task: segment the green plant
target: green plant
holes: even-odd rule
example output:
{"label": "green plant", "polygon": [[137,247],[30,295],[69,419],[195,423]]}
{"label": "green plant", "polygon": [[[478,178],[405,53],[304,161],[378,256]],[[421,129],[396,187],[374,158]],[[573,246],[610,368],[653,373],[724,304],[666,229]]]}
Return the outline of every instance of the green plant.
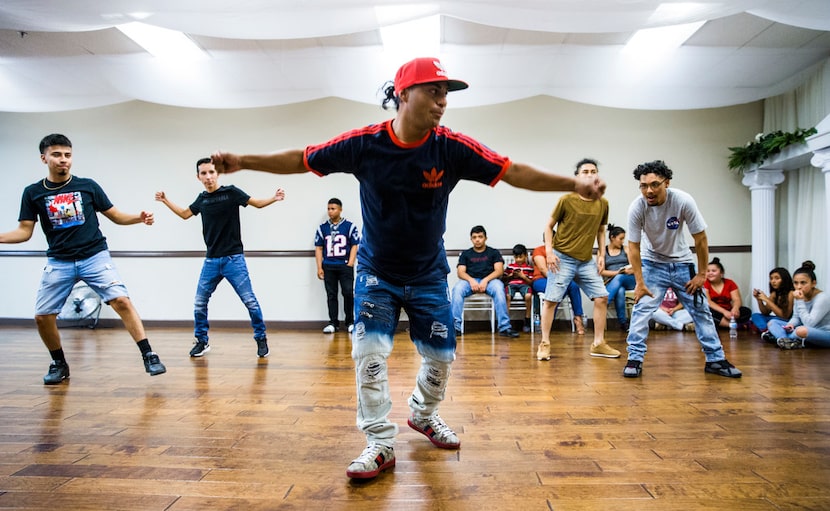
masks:
{"label": "green plant", "polygon": [[732,153],[728,162],[729,169],[744,171],[754,164],[761,164],[771,156],[780,152],[783,148],[792,144],[799,144],[804,143],[806,138],[816,133],[815,127],[807,129],[796,129],[792,134],[779,130],[765,134],[759,133],[754,140],[741,147],[728,147]]}

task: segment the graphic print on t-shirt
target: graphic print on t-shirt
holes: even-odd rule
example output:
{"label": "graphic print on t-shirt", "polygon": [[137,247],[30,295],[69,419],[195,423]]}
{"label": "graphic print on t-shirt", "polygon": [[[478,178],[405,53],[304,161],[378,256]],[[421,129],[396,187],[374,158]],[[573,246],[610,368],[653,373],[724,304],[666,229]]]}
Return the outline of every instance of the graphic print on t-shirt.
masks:
{"label": "graphic print on t-shirt", "polygon": [[54,229],[62,229],[83,224],[85,220],[83,209],[83,201],[81,191],[76,191],[49,196],[45,197],[46,209],[51,224]]}

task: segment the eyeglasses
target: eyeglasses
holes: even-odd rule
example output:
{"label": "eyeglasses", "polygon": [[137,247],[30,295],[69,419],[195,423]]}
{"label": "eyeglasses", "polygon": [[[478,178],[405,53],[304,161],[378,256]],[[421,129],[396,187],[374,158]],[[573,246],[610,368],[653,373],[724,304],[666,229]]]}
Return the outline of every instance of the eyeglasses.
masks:
{"label": "eyeglasses", "polygon": [[654,191],[658,190],[659,188],[666,180],[665,179],[661,181],[654,181],[650,183],[640,183],[639,188],[642,191],[646,191],[644,190],[650,189]]}

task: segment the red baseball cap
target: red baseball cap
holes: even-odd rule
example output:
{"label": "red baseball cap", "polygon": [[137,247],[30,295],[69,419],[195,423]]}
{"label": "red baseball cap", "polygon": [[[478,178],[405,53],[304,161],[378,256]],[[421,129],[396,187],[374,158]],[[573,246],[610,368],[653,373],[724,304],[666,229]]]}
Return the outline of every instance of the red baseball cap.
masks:
{"label": "red baseball cap", "polygon": [[468,88],[468,84],[466,82],[449,78],[442,64],[437,58],[425,57],[414,59],[402,65],[397,71],[394,82],[395,93],[399,95],[404,90],[414,85],[438,82],[444,82],[448,84],[448,90],[453,91],[462,90]]}

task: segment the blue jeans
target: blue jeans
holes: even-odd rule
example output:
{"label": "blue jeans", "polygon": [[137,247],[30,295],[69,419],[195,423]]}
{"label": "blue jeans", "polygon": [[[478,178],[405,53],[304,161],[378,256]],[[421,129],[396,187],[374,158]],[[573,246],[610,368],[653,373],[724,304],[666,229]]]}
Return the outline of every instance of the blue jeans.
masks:
{"label": "blue jeans", "polygon": [[768,323],[773,320],[777,320],[786,323],[786,321],[781,319],[774,315],[770,314],[753,313],[750,318],[750,321],[762,332],[768,330]]}
{"label": "blue jeans", "polygon": [[357,393],[357,427],[366,434],[368,441],[392,447],[399,427],[387,418],[393,406],[389,389],[387,358],[392,352],[394,335],[397,330],[401,308],[408,314],[410,327],[410,337],[422,359],[414,389],[408,401],[412,414],[421,417],[433,415],[444,397],[451,365],[455,358],[456,345],[455,330],[451,327],[452,317],[447,280],[443,278],[427,284],[411,285],[395,285],[359,268],[357,272],[355,287],[355,325],[352,341],[352,357],[355,362]]}
{"label": "blue jeans", "polygon": [[608,291],[609,301],[613,300],[616,312],[617,318],[620,322],[626,323],[628,321],[626,313],[625,294],[626,290],[634,290],[637,281],[633,275],[625,274],[618,274],[611,279],[606,285],[607,293]]}
{"label": "blue jeans", "polygon": [[662,302],[667,288],[671,287],[684,307],[691,316],[696,332],[707,362],[723,360],[725,356],[706,298],[701,295],[696,299],[685,291],[685,285],[690,279],[690,275],[694,273],[694,265],[690,263],[660,263],[643,259],[642,264],[642,271],[645,283],[653,296],[643,296],[634,306],[627,341],[628,359],[642,362],[647,351],[646,342],[649,331],[649,320]]}
{"label": "blue jeans", "polygon": [[[584,311],[582,305],[582,299],[579,287],[574,281],[571,281],[567,289],[566,294],[569,298],[572,305],[573,313],[574,317],[580,317],[584,316]],[[534,300],[538,299],[537,293],[544,293],[546,288],[547,282],[546,278],[534,280],[532,286],[534,294]],[[536,310],[541,310],[537,302]],[[556,313],[556,308],[554,311],[554,318]]]}
{"label": "blue jeans", "polygon": [[102,301],[108,303],[116,298],[128,295],[126,288],[121,281],[112,261],[110,254],[106,249],[88,258],[80,260],[62,260],[48,257],[41,279],[36,298],[35,312],[37,316],[59,314],[74,285],[79,281],[83,281],[101,297]]}
{"label": "blue jeans", "polygon": [[253,290],[245,259],[244,254],[236,254],[217,258],[206,258],[203,263],[194,303],[194,336],[198,341],[208,342],[208,332],[209,328],[208,315],[208,302],[218,285],[223,279],[227,279],[234,290],[248,310],[252,327],[254,331],[254,339],[266,339],[266,328],[261,309]]}
{"label": "blue jeans", "polygon": [[[830,331],[820,329],[813,327],[805,327],[807,330],[807,335],[804,339],[805,345],[811,344],[820,347],[830,347]],[[783,327],[788,323],[777,318],[768,322],[768,330],[776,339],[782,338],[799,339],[795,332],[794,328],[792,332],[786,332]]]}
{"label": "blue jeans", "polygon": [[[506,295],[504,289],[504,284],[499,280],[493,280],[488,281],[485,293],[493,299],[498,328],[500,332],[511,328],[510,320],[507,308]],[[465,280],[460,280],[453,286],[452,293],[452,312],[453,322],[455,329],[460,331],[462,327],[463,310],[465,298],[473,294],[473,292],[469,282]],[[481,279],[476,279],[479,283]]]}

